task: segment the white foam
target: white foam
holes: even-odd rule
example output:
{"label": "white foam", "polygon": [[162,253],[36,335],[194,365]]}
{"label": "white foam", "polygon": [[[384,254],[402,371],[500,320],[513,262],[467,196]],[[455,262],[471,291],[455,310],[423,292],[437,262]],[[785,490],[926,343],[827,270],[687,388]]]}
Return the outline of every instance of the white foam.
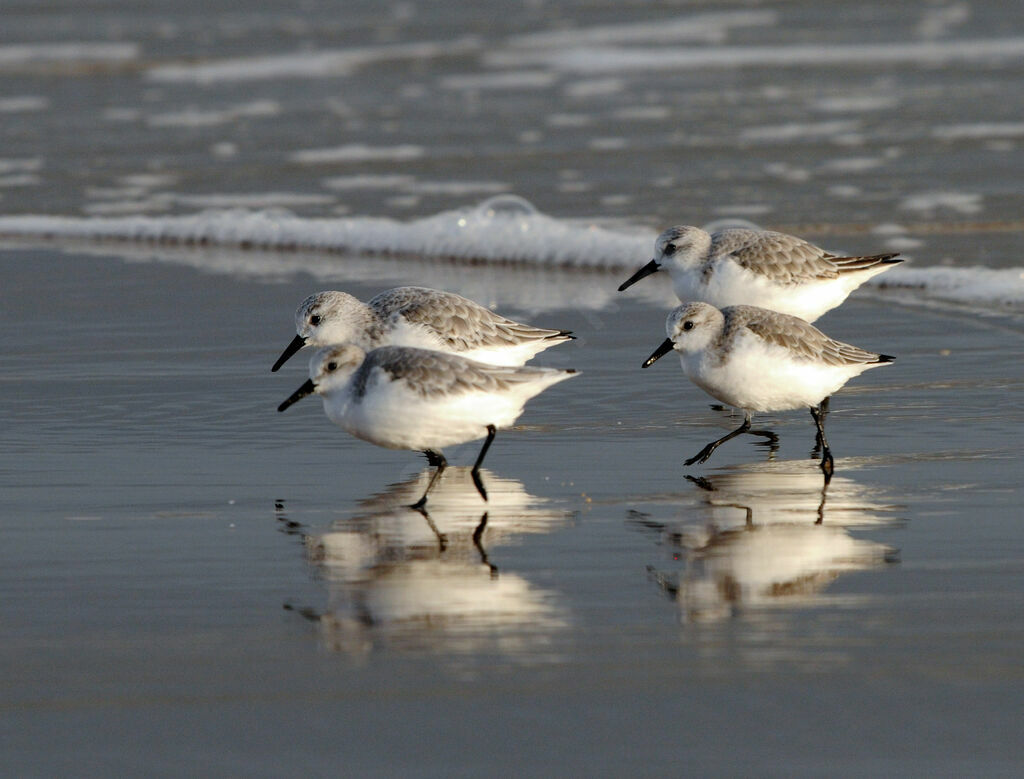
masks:
{"label": "white foam", "polygon": [[812,107],[820,111],[828,113],[860,113],[870,111],[877,111],[895,108],[898,104],[898,100],[890,95],[868,95],[830,96],[814,101]]}
{"label": "white foam", "polygon": [[281,104],[271,100],[257,100],[217,110],[203,110],[191,107],[180,111],[170,112],[155,115],[147,118],[147,124],[154,127],[201,127],[225,124],[244,118],[276,116],[281,112]]}
{"label": "white foam", "polygon": [[391,146],[370,146],[363,144],[349,144],[340,147],[299,150],[288,155],[291,161],[303,164],[346,163],[369,161],[406,161],[421,158],[425,153],[424,147],[410,144]]}
{"label": "white foam", "polygon": [[[408,221],[377,217],[301,218],[282,210],[243,210],[211,211],[185,216],[74,217],[34,215],[0,217],[0,238],[95,242],[104,253],[171,254],[206,270],[217,270],[218,258],[229,257],[220,272],[280,275],[302,271],[329,278],[381,278],[387,266],[383,256],[407,263],[396,276],[408,277],[411,269],[434,285],[460,290],[482,300],[501,298],[502,283],[518,289],[512,279],[530,280],[529,305],[536,308],[566,306],[565,290],[552,282],[553,275],[590,269],[614,272],[632,271],[649,257],[656,232],[645,227],[618,226],[614,229],[593,220],[556,219],[539,212],[520,197],[500,194],[474,207],[448,211]],[[902,265],[868,282],[859,294],[881,289],[894,290],[907,303],[951,302],[992,310],[998,307],[1024,311],[1024,268],[924,267]],[[571,282],[575,298],[570,304],[598,308],[614,304],[616,282],[603,274],[585,274]],[[663,285],[637,285],[637,292],[662,305],[672,304]],[[896,240],[906,233],[899,225],[879,225],[874,232]],[[491,264],[488,273],[468,274],[461,263],[446,260]],[[326,253],[346,253],[344,264]],[[217,247],[190,253],[187,247]],[[713,230],[727,225],[723,222],[705,226]],[[124,246],[114,250],[109,241]]]}
{"label": "white foam", "polygon": [[511,184],[495,181],[413,181],[401,187],[402,191],[412,194],[423,195],[464,196],[499,194],[511,190]]}
{"label": "white foam", "polygon": [[84,210],[91,214],[124,214],[166,211],[174,205],[179,205],[193,208],[220,209],[233,208],[258,209],[326,205],[333,205],[336,201],[332,195],[290,192],[183,194],[164,192],[148,194],[147,188],[126,186],[109,188],[89,188],[86,195],[104,202],[92,202],[85,205]]}
{"label": "white foam", "polygon": [[452,90],[500,90],[533,89],[548,88],[558,80],[556,74],[548,71],[505,71],[494,73],[485,73],[466,75],[461,74],[443,77],[439,82],[440,88]]}
{"label": "white foam", "polygon": [[981,194],[950,191],[920,192],[909,196],[900,201],[899,207],[905,210],[921,212],[934,212],[942,210],[968,215],[980,212],[983,207]]}
{"label": "white foam", "polygon": [[490,52],[483,58],[487,65],[505,67],[525,67],[543,65],[563,71],[587,74],[618,73],[636,71],[755,67],[831,67],[839,65],[873,68],[903,65],[939,66],[963,63],[986,63],[1020,59],[1024,54],[1024,37],[933,41],[897,41],[875,44],[837,44],[833,45],[803,44],[773,46],[641,47],[602,46],[598,45],[543,49],[512,49]]}
{"label": "white foam", "polygon": [[334,196],[312,193],[284,192],[252,193],[233,193],[192,195],[182,195],[176,194],[171,196],[174,202],[186,206],[202,208],[258,208],[291,207],[334,204],[335,200]]}
{"label": "white foam", "polygon": [[745,128],[740,133],[741,142],[788,143],[794,141],[809,140],[832,139],[842,135],[856,131],[860,126],[858,122],[846,120],[820,122],[796,122],[779,125],[775,125]]}
{"label": "white foam", "polygon": [[553,113],[546,116],[545,120],[547,125],[554,128],[577,128],[586,127],[593,124],[594,119],[590,114],[574,113]]}
{"label": "white foam", "polygon": [[875,170],[884,164],[884,159],[877,157],[849,157],[845,158],[840,158],[824,161],[820,166],[822,171],[834,173],[851,174],[863,173]]}
{"label": "white foam", "polygon": [[174,83],[216,83],[288,78],[320,78],[346,76],[367,65],[388,61],[425,59],[475,51],[480,47],[479,41],[470,38],[440,43],[433,42],[376,46],[228,59],[209,63],[164,65],[152,68],[145,74],[150,80]]}
{"label": "white foam", "polygon": [[34,174],[28,173],[21,173],[12,175],[0,176],[0,188],[22,187],[38,185],[41,181],[40,177]]}
{"label": "white foam", "polygon": [[371,190],[398,190],[415,182],[415,176],[396,174],[362,174],[358,175],[343,176],[327,178],[322,181],[323,187],[336,191]]}
{"label": "white foam", "polygon": [[8,236],[113,240],[155,243],[329,250],[486,261],[622,269],[649,253],[655,236],[648,229],[632,234],[609,230],[592,222],[560,220],[539,213],[526,201],[514,195],[497,195],[475,207],[449,211],[406,222],[380,217],[302,218],[284,210],[213,210],[187,216],[99,218],[40,216],[0,216],[0,233]]}
{"label": "white foam", "polygon": [[7,45],[0,46],[0,68],[39,64],[117,63],[136,59],[139,54],[139,46],[133,43],[98,43],[71,42],[67,43],[42,43]]}
{"label": "white foam", "polygon": [[914,30],[921,37],[931,39],[947,36],[951,30],[964,24],[970,17],[970,6],[965,3],[954,3],[947,5],[925,9],[921,19]]}
{"label": "white foam", "polygon": [[667,106],[659,105],[653,105],[649,106],[631,106],[615,110],[612,114],[613,118],[628,121],[662,121],[668,119],[671,115],[671,111]]}
{"label": "white foam", "polygon": [[942,301],[981,307],[988,311],[993,311],[993,305],[1019,310],[1024,306],[1024,268],[957,267],[935,266],[921,268],[911,267],[900,267],[897,271],[877,277],[868,283],[872,286],[883,289],[908,291],[914,293],[912,297],[902,297],[908,302],[914,302],[913,297],[921,296],[926,301]]}
{"label": "white foam", "polygon": [[933,136],[939,139],[948,141],[961,140],[982,140],[1024,137],[1024,122],[1004,122],[1000,123],[976,123],[949,125],[935,128],[932,132]]}
{"label": "white foam", "polygon": [[600,79],[587,79],[568,84],[564,89],[566,96],[576,99],[600,98],[620,93],[626,89],[626,82],[617,78],[602,78]]}
{"label": "white foam", "polygon": [[0,158],[0,174],[17,173],[28,173],[37,171],[41,169],[43,162],[42,158],[35,157],[33,158]]}
{"label": "white foam", "polygon": [[725,40],[730,29],[736,27],[769,26],[776,24],[777,16],[773,11],[734,11],[730,12],[697,14],[648,22],[627,23],[534,33],[512,37],[509,42],[512,46],[526,48],[549,48],[560,49],[565,47],[622,44],[682,43],[687,42],[719,43]]}
{"label": "white foam", "polygon": [[0,113],[10,113],[33,112],[47,109],[51,104],[47,98],[39,96],[16,96],[12,97],[0,98]]}

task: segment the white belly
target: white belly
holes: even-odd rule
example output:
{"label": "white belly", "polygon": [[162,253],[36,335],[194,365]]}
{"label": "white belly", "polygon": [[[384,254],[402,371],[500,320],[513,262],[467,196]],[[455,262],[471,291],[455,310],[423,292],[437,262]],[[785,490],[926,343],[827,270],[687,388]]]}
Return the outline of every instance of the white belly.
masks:
{"label": "white belly", "polygon": [[764,343],[752,336],[735,340],[733,350],[726,361],[721,362],[704,353],[682,356],[683,370],[692,381],[713,397],[730,406],[757,412],[783,410],[814,406],[843,386],[850,377],[868,366],[833,366],[792,358],[787,350]]}
{"label": "white belly", "polygon": [[763,276],[751,272],[732,262],[718,262],[710,277],[705,278],[699,269],[678,274],[673,280],[676,294],[684,302],[700,300],[720,308],[736,305],[752,305],[800,317],[811,323],[827,311],[842,303],[857,282],[840,279],[807,282],[799,284],[778,284]]}
{"label": "white belly", "polygon": [[405,388],[402,382],[392,382],[360,398],[341,405],[325,403],[325,411],[329,418],[353,436],[386,448],[415,450],[438,449],[484,437],[490,424],[498,428],[511,426],[522,412],[523,405],[518,398],[498,394],[468,393],[450,397],[423,398]]}

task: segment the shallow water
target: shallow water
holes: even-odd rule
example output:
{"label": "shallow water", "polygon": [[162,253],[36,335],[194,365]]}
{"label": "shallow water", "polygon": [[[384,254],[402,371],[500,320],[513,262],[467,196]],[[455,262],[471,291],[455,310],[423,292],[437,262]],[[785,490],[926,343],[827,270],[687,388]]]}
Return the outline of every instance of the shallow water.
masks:
{"label": "shallow water", "polygon": [[[759,416],[781,436],[777,452],[740,437],[691,470],[681,462],[738,421],[712,409],[670,356],[644,372],[638,366],[661,340],[670,295],[653,279],[619,295],[614,287],[647,256],[621,258],[622,272],[552,268],[539,253],[513,266],[322,253],[11,238],[0,253],[3,530],[0,766],[11,775],[142,773],[479,775],[484,772],[622,774],[1013,774],[1024,757],[1017,732],[1024,665],[1024,535],[1019,518],[1024,332],[1019,306],[981,285],[953,306],[937,292],[938,266],[1019,269],[1020,55],[972,53],[971,41],[1009,39],[1006,7],[992,3],[911,7],[798,4],[694,18],[715,8],[528,6],[499,20],[485,5],[462,17],[408,6],[353,5],[343,20],[327,6],[240,14],[207,2],[196,14],[117,4],[91,15],[72,7],[6,12],[0,213],[65,217],[192,214],[210,205],[285,205],[301,217],[423,218],[506,191],[526,197],[561,226],[585,223],[644,237],[666,223],[740,216],[857,251],[899,249],[912,255],[926,289],[865,289],[817,323],[832,336],[898,357],[894,364],[865,373],[834,398],[828,426],[837,472],[827,491],[811,454],[814,424],[805,412]],[[579,338],[536,359],[584,373],[532,400],[515,430],[500,432],[485,464],[486,506],[461,467],[450,468],[424,516],[405,508],[427,478],[423,458],[354,441],[328,422],[315,398],[278,414],[274,407],[305,379],[304,354],[273,375],[268,369],[290,338],[293,307],[316,288],[341,287],[363,298],[399,282],[448,287],[542,325],[574,329]],[[805,46],[855,47],[871,40],[905,59],[814,67],[775,60],[757,68],[638,64],[642,53],[772,46],[796,62]],[[457,467],[473,463],[476,442],[447,452]],[[452,40],[441,54],[393,47]],[[60,49],[67,42],[116,44],[122,48]],[[519,38],[559,29],[569,38]]]}

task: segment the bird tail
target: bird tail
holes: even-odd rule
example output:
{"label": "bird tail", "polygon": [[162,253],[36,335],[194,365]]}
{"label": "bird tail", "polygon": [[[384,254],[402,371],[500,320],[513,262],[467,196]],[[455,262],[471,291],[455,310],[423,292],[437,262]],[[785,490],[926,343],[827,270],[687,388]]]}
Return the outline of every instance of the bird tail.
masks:
{"label": "bird tail", "polygon": [[872,268],[883,269],[878,266],[887,266],[902,263],[904,259],[899,259],[899,253],[887,253],[876,255],[865,256],[835,257],[830,259],[838,268],[840,273],[856,272]]}

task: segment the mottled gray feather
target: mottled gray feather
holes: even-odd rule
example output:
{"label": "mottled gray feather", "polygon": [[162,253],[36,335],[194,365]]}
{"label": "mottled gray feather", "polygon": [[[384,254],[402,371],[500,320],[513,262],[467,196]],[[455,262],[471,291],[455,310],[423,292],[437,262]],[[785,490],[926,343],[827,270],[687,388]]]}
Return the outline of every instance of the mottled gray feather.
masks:
{"label": "mottled gray feather", "polygon": [[830,338],[812,325],[797,317],[751,306],[733,306],[721,310],[725,317],[725,325],[722,338],[723,344],[730,342],[739,336],[743,330],[747,330],[768,343],[785,348],[794,355],[812,362],[824,362],[830,365],[846,365],[872,363],[884,361],[883,356]]}
{"label": "mottled gray feather", "polygon": [[728,257],[749,271],[767,276],[782,284],[796,284],[810,281],[836,279],[841,273],[857,271],[889,261],[897,255],[893,253],[861,257],[838,257],[803,239],[783,233],[736,228],[723,230],[713,234],[708,263]]}
{"label": "mottled gray feather", "polygon": [[401,317],[411,324],[420,325],[436,333],[450,349],[464,351],[492,346],[513,346],[528,340],[560,338],[566,340],[572,337],[565,331],[538,328],[507,319],[472,301],[456,294],[418,287],[400,287],[380,294],[369,301],[368,305],[383,318],[391,320]]}
{"label": "mottled gray feather", "polygon": [[357,398],[362,397],[377,371],[383,371],[392,380],[403,379],[412,391],[425,398],[474,392],[507,392],[517,384],[530,383],[555,374],[568,374],[576,371],[561,371],[549,368],[511,367],[487,365],[441,352],[405,347],[381,347],[370,352],[353,377],[353,395]]}

